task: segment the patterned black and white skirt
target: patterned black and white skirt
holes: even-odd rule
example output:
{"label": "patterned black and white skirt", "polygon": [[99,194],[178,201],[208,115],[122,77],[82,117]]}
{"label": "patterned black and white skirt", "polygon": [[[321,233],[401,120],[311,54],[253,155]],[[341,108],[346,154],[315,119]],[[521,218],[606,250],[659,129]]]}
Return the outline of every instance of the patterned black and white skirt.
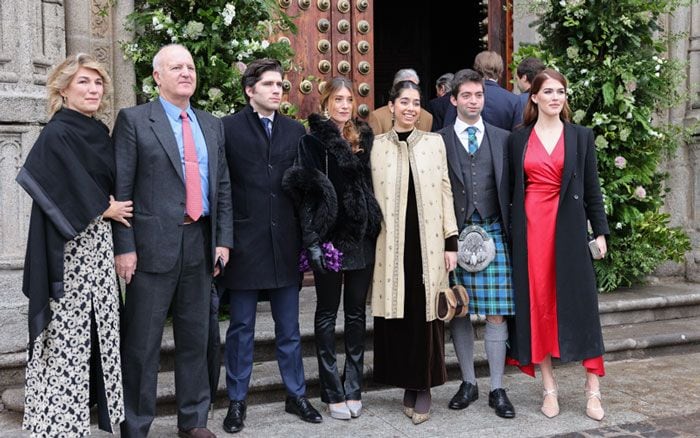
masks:
{"label": "patterned black and white skirt", "polygon": [[[25,407],[23,428],[32,432],[32,437],[82,437],[90,434],[90,385],[96,383],[90,381],[90,363],[92,348],[99,347],[100,361],[110,424],[115,425],[124,420],[124,413],[120,353],[119,316],[119,290],[116,282],[111,227],[109,222],[97,219],[64,247],[64,295],[57,300],[49,299],[52,318],[47,327],[37,338],[33,346],[33,354],[27,365],[26,375]],[[96,327],[96,338],[91,336],[93,319]]]}

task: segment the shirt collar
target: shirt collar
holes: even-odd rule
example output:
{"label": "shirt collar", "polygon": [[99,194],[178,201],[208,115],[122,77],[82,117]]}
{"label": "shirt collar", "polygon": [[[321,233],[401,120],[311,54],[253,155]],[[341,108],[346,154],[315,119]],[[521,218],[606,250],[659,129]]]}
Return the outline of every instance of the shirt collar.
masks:
{"label": "shirt collar", "polygon": [[485,133],[485,127],[482,116],[474,125],[470,125],[458,118],[455,121],[455,126],[454,124],[455,131],[457,134],[464,132],[468,127],[473,126],[476,128],[478,133]]}
{"label": "shirt collar", "polygon": [[[182,109],[164,99],[163,97],[159,96],[159,99],[166,113],[171,119],[176,120],[180,120],[180,116]],[[191,107],[188,102],[188,104],[185,110],[191,120],[195,120],[194,114]]]}
{"label": "shirt collar", "polygon": [[260,119],[266,118],[274,122],[274,120],[275,112],[273,111],[270,116],[265,116],[257,112],[256,113]]}

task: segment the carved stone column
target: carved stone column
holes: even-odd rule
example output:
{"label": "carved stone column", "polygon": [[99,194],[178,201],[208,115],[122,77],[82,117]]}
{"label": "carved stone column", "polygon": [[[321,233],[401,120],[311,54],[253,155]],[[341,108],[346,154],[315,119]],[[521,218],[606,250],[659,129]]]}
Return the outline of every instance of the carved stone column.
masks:
{"label": "carved stone column", "polygon": [[0,318],[4,331],[0,339],[0,356],[23,349],[26,338],[26,300],[21,291],[22,272],[31,200],[14,180],[20,167],[40,132],[42,124],[46,122],[46,101],[45,82],[50,67],[65,57],[65,25],[63,0],[1,0],[0,5],[0,213],[0,308]]}
{"label": "carved stone column", "polygon": [[[688,219],[686,228],[691,238],[692,250],[687,260],[686,279],[696,282],[700,282],[700,128],[696,128],[693,138],[687,146],[687,162],[689,178],[681,183],[686,187],[686,201],[688,205]],[[688,87],[686,92],[690,93],[690,102],[685,108],[684,120],[687,126],[700,126],[700,89],[698,85],[700,81],[700,4],[693,2],[691,6],[685,9],[686,15],[690,17],[689,26],[683,30],[688,33],[687,50],[684,60],[688,61]],[[673,16],[679,18],[683,13],[678,13]]]}

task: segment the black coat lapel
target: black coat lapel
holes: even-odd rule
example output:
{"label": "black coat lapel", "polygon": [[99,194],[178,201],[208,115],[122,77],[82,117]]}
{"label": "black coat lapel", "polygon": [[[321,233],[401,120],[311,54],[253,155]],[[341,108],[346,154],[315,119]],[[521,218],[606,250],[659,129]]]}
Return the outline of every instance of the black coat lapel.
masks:
{"label": "black coat lapel", "polygon": [[561,204],[574,171],[576,163],[578,145],[576,131],[570,123],[564,123],[564,145],[565,151],[564,162],[561,185],[560,192],[559,204]]}
{"label": "black coat lapel", "polygon": [[502,179],[503,167],[503,145],[497,143],[493,141],[490,135],[489,136],[490,131],[489,127],[485,123],[485,135],[489,144],[493,163],[496,182],[496,186],[500,189]]}
{"label": "black coat lapel", "polygon": [[[256,136],[255,143],[261,145],[261,147],[256,147],[266,162],[268,161],[268,156],[271,140],[268,139],[262,123],[258,114],[253,111],[252,107],[248,104],[243,110],[251,127],[251,132]],[[277,114],[273,122],[272,127],[272,135],[274,138],[276,127],[278,125]]]}
{"label": "black coat lapel", "polygon": [[209,123],[209,119],[203,115],[203,111],[192,108],[195,114],[206,143],[208,158],[209,184],[209,188],[210,203],[213,194],[215,193],[215,186],[217,179],[213,176],[217,176],[218,158],[218,144],[217,139],[218,137],[214,126]]}
{"label": "black coat lapel", "polygon": [[156,100],[151,103],[151,110],[150,119],[152,122],[152,128],[161,145],[164,149],[181,180],[184,182],[184,178],[182,166],[182,162],[178,146],[169,121],[160,101]]}

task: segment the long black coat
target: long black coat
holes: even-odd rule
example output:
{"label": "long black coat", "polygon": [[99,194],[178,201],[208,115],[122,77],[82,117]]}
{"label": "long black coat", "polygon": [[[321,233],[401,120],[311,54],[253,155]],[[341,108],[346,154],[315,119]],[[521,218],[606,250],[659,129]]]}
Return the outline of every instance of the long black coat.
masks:
{"label": "long black coat", "polygon": [[220,284],[229,289],[263,289],[278,288],[298,284],[300,280],[298,265],[300,246],[299,226],[291,199],[281,191],[282,174],[293,164],[297,154],[298,141],[305,133],[304,127],[299,123],[276,112],[270,141],[257,114],[249,105],[237,113],[223,118],[226,155],[228,162],[233,202],[233,226],[234,244],[224,277]]}
{"label": "long black coat", "polygon": [[[596,282],[591,258],[587,243],[587,218],[590,222],[595,236],[609,234],[598,177],[593,132],[588,128],[566,123],[564,129],[565,154],[555,236],[557,308],[560,353],[562,362],[576,361],[599,356],[604,353],[604,348],[599,316]],[[509,321],[510,356],[516,359],[523,365],[531,363],[531,346],[527,238],[527,221],[524,204],[525,190],[524,157],[532,125],[512,132],[509,138],[511,180],[513,185],[511,214],[513,263],[513,274],[516,314],[514,320]]]}

